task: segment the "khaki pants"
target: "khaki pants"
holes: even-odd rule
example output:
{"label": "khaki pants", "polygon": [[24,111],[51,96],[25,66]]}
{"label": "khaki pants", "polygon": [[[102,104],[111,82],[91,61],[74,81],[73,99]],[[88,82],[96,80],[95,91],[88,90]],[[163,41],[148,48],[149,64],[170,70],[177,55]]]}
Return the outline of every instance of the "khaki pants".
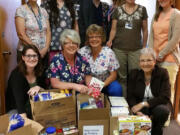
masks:
{"label": "khaki pants", "polygon": [[127,97],[127,77],[130,71],[133,69],[139,68],[139,62],[140,50],[134,51],[125,51],[113,48],[113,49],[120,64],[120,68],[117,70],[118,76],[118,80],[119,82],[122,86],[123,92],[123,96],[126,97]]}
{"label": "khaki pants", "polygon": [[174,97],[175,91],[174,86],[176,81],[176,77],[178,72],[179,67],[176,65],[162,65],[160,66],[166,69],[167,69],[169,76],[170,83],[171,87],[171,101],[173,105],[174,102]]}

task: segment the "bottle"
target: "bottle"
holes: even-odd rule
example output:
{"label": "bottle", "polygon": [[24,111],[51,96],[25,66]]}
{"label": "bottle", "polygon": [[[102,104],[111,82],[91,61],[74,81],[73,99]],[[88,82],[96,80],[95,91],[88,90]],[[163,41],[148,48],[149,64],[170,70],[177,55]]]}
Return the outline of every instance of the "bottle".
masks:
{"label": "bottle", "polygon": [[47,129],[46,127],[46,131],[47,135],[56,135],[56,128],[54,127],[48,127]]}

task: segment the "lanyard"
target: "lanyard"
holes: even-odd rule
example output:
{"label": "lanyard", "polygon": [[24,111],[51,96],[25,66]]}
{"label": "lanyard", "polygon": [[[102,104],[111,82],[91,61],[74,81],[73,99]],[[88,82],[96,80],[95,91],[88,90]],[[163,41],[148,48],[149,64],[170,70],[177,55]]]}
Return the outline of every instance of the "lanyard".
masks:
{"label": "lanyard", "polygon": [[39,6],[38,7],[38,11],[39,17],[36,16],[32,8],[28,2],[27,4],[28,6],[31,10],[34,15],[34,17],[35,17],[39,27],[39,30],[42,30],[42,17],[41,12]]}

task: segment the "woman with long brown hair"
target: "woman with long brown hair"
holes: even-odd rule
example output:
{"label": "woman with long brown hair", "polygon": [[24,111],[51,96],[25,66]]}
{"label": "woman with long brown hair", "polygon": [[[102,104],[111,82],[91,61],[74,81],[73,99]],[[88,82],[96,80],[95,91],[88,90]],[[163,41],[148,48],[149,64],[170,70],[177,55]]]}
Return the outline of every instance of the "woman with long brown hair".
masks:
{"label": "woman with long brown hair", "polygon": [[44,0],[41,6],[45,8],[47,11],[49,15],[49,19],[51,28],[51,36],[50,53],[49,57],[50,55],[49,62],[53,57],[53,56],[61,50],[62,50],[62,45],[59,41],[59,38],[62,32],[66,29],[74,29],[78,32],[79,31],[78,27],[77,18],[78,20],[77,13],[74,8],[74,5],[72,0]]}
{"label": "woman with long brown hair", "polygon": [[8,112],[14,110],[14,112],[16,112],[24,116],[30,117],[31,119],[31,113],[29,99],[29,95],[32,96],[38,93],[42,86],[44,89],[45,85],[44,79],[42,76],[43,70],[41,62],[41,57],[39,51],[36,46],[32,45],[25,45],[22,52],[22,56],[17,67],[12,71],[8,81],[8,87],[6,93],[6,111]]}
{"label": "woman with long brown hair", "polygon": [[156,12],[151,24],[151,28],[149,40],[149,46],[153,48],[155,51],[157,56],[157,60],[160,65],[165,68],[166,68],[169,74],[171,86],[171,100],[173,104],[174,99],[174,95],[175,91],[174,90],[174,86],[176,79],[176,78],[180,63],[180,53],[179,48],[180,36],[180,11],[174,8],[173,9],[174,1],[175,0],[157,0],[156,7]]}

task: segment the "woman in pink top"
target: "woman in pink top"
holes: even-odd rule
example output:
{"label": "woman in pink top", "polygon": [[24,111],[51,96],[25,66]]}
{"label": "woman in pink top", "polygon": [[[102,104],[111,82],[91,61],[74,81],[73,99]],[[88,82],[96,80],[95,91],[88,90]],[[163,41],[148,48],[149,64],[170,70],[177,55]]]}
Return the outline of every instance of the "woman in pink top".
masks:
{"label": "woman in pink top", "polygon": [[156,12],[154,17],[152,21],[150,34],[149,41],[149,46],[153,48],[155,51],[157,56],[157,60],[162,67],[166,68],[169,74],[171,86],[171,100],[173,103],[174,99],[174,85],[176,80],[176,76],[179,68],[180,60],[179,42],[180,40],[180,13],[177,9],[173,8],[174,2],[174,0],[157,0],[156,7]]}

